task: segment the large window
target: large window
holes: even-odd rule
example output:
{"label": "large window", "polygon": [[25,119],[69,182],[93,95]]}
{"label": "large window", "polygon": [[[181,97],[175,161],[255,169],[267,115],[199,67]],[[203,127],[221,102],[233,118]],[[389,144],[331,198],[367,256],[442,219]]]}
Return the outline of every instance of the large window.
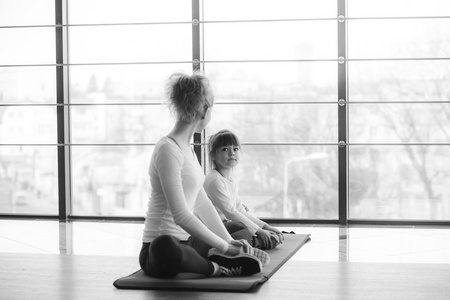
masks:
{"label": "large window", "polygon": [[240,194],[247,206],[262,217],[287,218],[338,219],[337,147],[329,144],[336,143],[338,122],[336,105],[337,99],[337,36],[336,1],[285,1],[279,4],[272,1],[207,1],[203,2],[202,46],[204,50],[202,56],[205,70],[211,77],[217,88],[216,104],[212,121],[206,132],[206,137],[224,128],[234,131],[244,142],[242,163],[234,172],[240,184]]}
{"label": "large window", "polygon": [[0,52],[0,213],[29,213],[56,214],[58,205],[57,192],[57,157],[55,144],[56,140],[56,78],[54,69],[55,55],[55,33],[54,26],[44,26],[54,24],[55,17],[54,1],[43,0],[37,1],[29,1],[1,0],[0,5],[0,39],[1,43]]}
{"label": "large window", "polygon": [[161,1],[134,0],[130,1],[110,1],[72,0],[68,2],[69,76],[69,89],[70,117],[72,152],[72,214],[78,215],[123,216],[144,216],[150,191],[147,169],[154,144],[171,129],[173,121],[164,105],[164,81],[173,71],[180,70],[192,73],[192,11],[190,1],[181,0]]}
{"label": "large window", "polygon": [[348,4],[348,58],[349,110],[349,145],[350,218],[371,219],[450,220],[450,100],[450,17],[450,6],[448,1],[373,1],[350,0]]}
{"label": "large window", "polygon": [[196,148],[207,173],[209,164],[204,149],[208,137],[220,129],[230,129],[239,136],[243,145],[243,157],[235,172],[243,202],[261,218],[331,220],[450,220],[450,84],[450,4],[444,0],[423,1],[325,0],[192,0],[0,0],[0,214],[39,214],[83,216],[144,216],[150,191],[147,169],[155,143],[170,130],[173,120],[165,105],[164,81],[172,72],[180,70],[190,73],[195,69],[203,70],[213,83],[216,97],[212,121],[200,137],[201,145]]}

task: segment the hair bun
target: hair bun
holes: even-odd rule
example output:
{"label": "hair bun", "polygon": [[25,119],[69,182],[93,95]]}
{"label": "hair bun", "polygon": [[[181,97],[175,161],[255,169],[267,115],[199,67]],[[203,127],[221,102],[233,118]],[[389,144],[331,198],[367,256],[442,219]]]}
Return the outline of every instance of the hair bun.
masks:
{"label": "hair bun", "polygon": [[204,107],[210,107],[213,101],[213,94],[210,88],[209,81],[203,74],[196,72],[190,76],[182,72],[171,74],[167,86],[167,91],[170,105],[172,112],[176,114],[178,118],[191,122],[198,116],[204,115]]}

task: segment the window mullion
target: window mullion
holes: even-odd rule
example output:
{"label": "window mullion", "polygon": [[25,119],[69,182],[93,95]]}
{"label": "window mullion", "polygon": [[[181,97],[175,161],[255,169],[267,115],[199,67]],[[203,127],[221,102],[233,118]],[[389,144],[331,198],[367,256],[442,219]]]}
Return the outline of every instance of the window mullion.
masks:
{"label": "window mullion", "polygon": [[338,138],[339,142],[338,151],[338,185],[339,190],[338,194],[339,216],[339,224],[344,225],[348,224],[348,147],[347,134],[348,130],[347,123],[347,63],[347,49],[346,14],[346,0],[338,0],[338,100]]}
{"label": "window mullion", "polygon": [[[192,53],[193,67],[193,71],[199,71],[200,69],[200,9],[200,5],[199,0],[192,0]],[[204,131],[201,133],[194,133],[194,150],[201,165],[203,160],[204,162],[204,157],[202,157],[202,148],[201,144],[204,139]]]}
{"label": "window mullion", "polygon": [[68,97],[68,86],[67,31],[66,20],[67,5],[66,0],[55,0],[55,6],[56,60],[56,77],[57,99],[57,134],[58,172],[58,214],[60,220],[66,220],[71,213],[70,163],[69,116]]}

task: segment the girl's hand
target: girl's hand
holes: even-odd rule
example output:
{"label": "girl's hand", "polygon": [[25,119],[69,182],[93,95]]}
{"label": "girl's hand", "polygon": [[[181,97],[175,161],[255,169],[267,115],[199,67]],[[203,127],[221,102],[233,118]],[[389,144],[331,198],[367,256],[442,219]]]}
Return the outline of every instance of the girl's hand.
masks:
{"label": "girl's hand", "polygon": [[283,234],[279,229],[272,227],[272,230],[271,231],[277,235],[280,241],[281,244],[284,240],[284,236]]}
{"label": "girl's hand", "polygon": [[263,244],[263,247],[267,249],[272,249],[273,247],[271,236],[270,232],[268,230],[260,229],[256,232],[256,234]]}
{"label": "girl's hand", "polygon": [[272,232],[273,234],[277,235],[278,238],[280,243],[282,243],[284,240],[284,236],[282,232],[282,231],[275,227],[273,227],[269,225],[265,226],[264,225],[264,230],[265,229]]}

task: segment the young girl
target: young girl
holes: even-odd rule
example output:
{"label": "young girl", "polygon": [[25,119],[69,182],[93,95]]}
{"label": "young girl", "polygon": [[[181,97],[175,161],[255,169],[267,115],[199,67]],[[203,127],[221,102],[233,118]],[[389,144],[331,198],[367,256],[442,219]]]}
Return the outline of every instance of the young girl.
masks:
{"label": "young girl", "polygon": [[211,108],[213,104],[213,95],[206,77],[198,73],[189,76],[183,73],[175,73],[170,78],[168,84],[169,105],[177,120],[172,130],[155,145],[149,169],[152,191],[148,206],[143,234],[143,243],[139,258],[140,267],[149,275],[161,278],[171,278],[180,273],[195,273],[210,276],[222,276],[250,275],[261,271],[264,260],[268,258],[266,253],[258,249],[254,249],[244,240],[235,240],[226,229],[217,212],[207,197],[203,188],[204,174],[190,145],[194,133],[202,131],[211,119]]}
{"label": "young girl", "polygon": [[250,232],[254,237],[252,240],[252,245],[257,248],[266,249],[274,248],[284,240],[284,236],[280,230],[267,224],[251,214],[243,204],[238,194],[237,186],[232,176],[232,169],[239,164],[241,146],[238,137],[230,131],[226,130],[222,130],[212,136],[209,141],[209,157],[212,170],[207,175],[204,184],[205,191],[215,206],[224,221],[230,220],[235,221],[239,221],[245,224]]}

